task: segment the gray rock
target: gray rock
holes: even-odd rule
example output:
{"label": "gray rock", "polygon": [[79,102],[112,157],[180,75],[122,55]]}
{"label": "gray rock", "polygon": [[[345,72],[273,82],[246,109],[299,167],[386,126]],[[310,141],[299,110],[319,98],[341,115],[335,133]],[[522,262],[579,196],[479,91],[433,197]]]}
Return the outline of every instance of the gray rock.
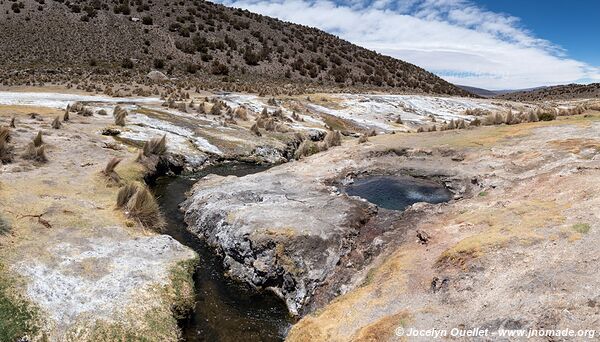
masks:
{"label": "gray rock", "polygon": [[311,180],[288,172],[272,169],[266,172],[239,178],[231,177],[208,176],[195,185],[188,199],[184,204],[185,218],[191,231],[205,238],[208,243],[224,255],[223,263],[230,276],[258,288],[270,289],[284,299],[291,313],[299,314],[304,305],[308,304],[315,289],[332,274],[340,259],[349,252],[353,238],[371,213],[366,203],[344,196],[331,195],[328,187],[315,179]]}

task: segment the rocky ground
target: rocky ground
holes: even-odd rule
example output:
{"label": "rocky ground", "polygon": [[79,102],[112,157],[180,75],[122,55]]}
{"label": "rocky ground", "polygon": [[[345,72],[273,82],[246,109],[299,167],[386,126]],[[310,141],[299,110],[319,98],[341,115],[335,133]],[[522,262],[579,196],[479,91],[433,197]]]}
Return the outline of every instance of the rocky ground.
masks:
{"label": "rocky ground", "polygon": [[[390,156],[402,173],[408,166],[413,173],[430,163],[442,163],[444,170],[461,179],[470,179],[470,189],[463,198],[441,205],[418,205],[407,212],[408,218],[400,216],[380,238],[372,240],[371,245],[383,244],[383,251],[366,267],[353,271],[350,280],[339,296],[295,325],[287,338],[291,341],[321,340],[334,341],[365,341],[402,339],[394,334],[397,327],[421,329],[488,328],[492,333],[500,329],[593,329],[598,316],[594,283],[598,281],[594,264],[598,252],[595,237],[598,233],[596,209],[598,176],[599,113],[589,113],[585,116],[572,117],[550,123],[498,127],[405,137],[384,136],[374,139],[366,151],[357,153],[340,148],[306,162],[318,164],[325,158],[348,156],[359,166],[367,152],[407,149],[421,152],[414,157]],[[365,163],[379,172],[387,172],[376,164]],[[442,158],[452,150],[449,162]],[[344,261],[338,268],[349,268]],[[423,241],[423,231],[429,238]],[[499,339],[491,336],[482,340]]]}
{"label": "rocky ground", "polygon": [[[229,275],[259,288],[272,290],[284,299],[291,313],[305,316],[291,329],[289,340],[392,340],[397,326],[422,328],[481,327],[585,327],[596,319],[596,299],[588,288],[594,281],[595,189],[600,117],[594,110],[553,121],[482,127],[415,134],[402,132],[456,118],[475,120],[465,110],[517,110],[535,107],[516,103],[419,96],[392,97],[318,94],[271,99],[245,94],[189,93],[175,101],[161,96],[116,98],[77,93],[70,89],[26,89],[0,95],[0,126],[8,126],[14,116],[16,126],[11,131],[12,162],[0,165],[0,332],[6,341],[27,335],[35,339],[107,340],[124,339],[176,340],[179,334],[175,318],[190,307],[192,284],[189,276],[197,255],[168,236],[157,234],[114,206],[119,185],[163,172],[191,172],[208,164],[231,160],[283,165],[242,178],[209,176],[197,183],[184,207],[190,230],[205,238],[222,256]],[[379,175],[412,175],[446,185],[455,195],[450,203],[434,205],[419,203],[402,212],[387,210],[343,193],[343,185],[360,176]],[[294,153],[303,139],[319,143],[331,127],[344,133],[341,145],[294,162]],[[137,162],[138,150],[147,140],[166,136],[167,150],[158,163]],[[27,146],[41,130],[48,162],[24,159]],[[62,118],[65,106],[77,107],[77,101],[88,109],[88,116],[71,111],[71,119],[56,130],[50,125],[56,116]],[[116,169],[122,183],[116,185],[100,172],[113,156],[123,159]],[[125,126],[117,126],[112,114],[116,104],[129,111]],[[360,143],[377,126],[380,134]],[[218,101],[223,107],[217,114],[212,110]],[[262,128],[251,127],[263,120]]]}

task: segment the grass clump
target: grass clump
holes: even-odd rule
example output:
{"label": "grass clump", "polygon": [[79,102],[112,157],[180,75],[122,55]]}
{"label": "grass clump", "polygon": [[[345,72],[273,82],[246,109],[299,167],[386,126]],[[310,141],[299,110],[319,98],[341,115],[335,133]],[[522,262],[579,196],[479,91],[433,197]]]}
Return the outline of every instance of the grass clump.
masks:
{"label": "grass clump", "polygon": [[587,234],[590,231],[591,227],[589,224],[585,223],[577,223],[572,226],[572,229],[579,233],[583,234]]}
{"label": "grass clump", "polygon": [[120,183],[120,177],[115,170],[115,169],[122,160],[122,159],[117,158],[115,157],[110,160],[107,164],[102,172],[108,179],[116,183]]}
{"label": "grass clump", "polygon": [[52,128],[55,129],[60,129],[62,125],[61,122],[60,118],[58,115],[53,121],[51,125]]}
{"label": "grass clump", "polygon": [[36,147],[34,143],[29,143],[31,144],[28,144],[26,149],[23,155],[23,158],[28,160],[32,160],[40,163],[44,163],[48,161],[48,159],[45,152],[45,147],[44,145]]}
{"label": "grass clump", "polygon": [[0,127],[0,163],[5,164],[11,162],[13,157],[12,152],[12,148],[9,144],[10,140],[10,129],[6,127]]}
{"label": "grass clump", "polygon": [[116,106],[114,110],[113,115],[115,121],[115,125],[121,126],[125,126],[126,122],[125,123],[125,119],[128,114],[128,112],[120,107],[121,106]]}
{"label": "grass clump", "polygon": [[295,151],[294,158],[298,160],[304,157],[308,157],[309,156],[317,153],[320,152],[319,146],[314,142],[309,140],[304,140],[299,146],[297,150]]}
{"label": "grass clump", "polygon": [[40,147],[44,143],[43,140],[43,134],[40,130],[36,136],[33,141],[33,145],[36,147]]}
{"label": "grass clump", "polygon": [[28,144],[24,153],[23,154],[23,158],[28,160],[32,160],[40,163],[44,163],[48,161],[45,151],[45,147],[42,136],[42,132],[40,130],[31,143]]}
{"label": "grass clump", "polygon": [[148,157],[152,155],[161,155],[165,153],[166,153],[167,149],[166,144],[166,135],[165,135],[161,138],[153,138],[149,141],[145,142],[142,150],[144,156]]}
{"label": "grass clump", "polygon": [[140,183],[133,182],[123,186],[119,191],[117,197],[117,207],[125,210],[127,215],[138,220],[143,226],[160,232],[164,226],[165,222],[160,212],[159,206],[156,200],[148,188]]}

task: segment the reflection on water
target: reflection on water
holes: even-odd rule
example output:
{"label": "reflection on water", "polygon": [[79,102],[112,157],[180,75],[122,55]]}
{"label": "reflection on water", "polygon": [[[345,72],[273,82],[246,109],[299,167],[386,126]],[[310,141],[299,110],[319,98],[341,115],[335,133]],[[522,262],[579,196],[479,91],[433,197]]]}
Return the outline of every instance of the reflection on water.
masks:
{"label": "reflection on water", "polygon": [[394,210],[404,210],[409,206],[417,202],[440,203],[449,201],[452,197],[452,193],[442,185],[434,182],[406,176],[370,176],[364,178],[356,179],[353,184],[346,186],[345,190],[348,195],[361,197],[383,208]]}
{"label": "reflection on water", "polygon": [[196,301],[195,311],[190,317],[180,322],[184,340],[189,341],[282,341],[290,326],[291,319],[283,302],[269,292],[258,293],[245,285],[231,280],[225,277],[221,258],[215,255],[203,241],[188,231],[183,220],[183,214],[179,209],[179,204],[185,200],[185,194],[197,180],[208,174],[231,175],[242,176],[266,170],[268,167],[249,164],[227,164],[209,168],[201,173],[190,176],[162,177],[157,180],[154,189],[168,224],[166,232],[183,244],[193,248],[200,256],[200,263],[195,275]]}

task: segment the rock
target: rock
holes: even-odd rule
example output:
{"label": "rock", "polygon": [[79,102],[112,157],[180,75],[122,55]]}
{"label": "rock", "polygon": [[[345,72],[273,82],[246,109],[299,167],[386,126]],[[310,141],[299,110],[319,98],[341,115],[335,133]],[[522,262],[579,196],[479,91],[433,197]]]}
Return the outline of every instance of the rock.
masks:
{"label": "rock", "polygon": [[195,185],[188,199],[183,205],[186,220],[192,232],[204,237],[210,245],[224,255],[223,263],[230,276],[259,288],[268,288],[284,298],[291,314],[299,314],[304,306],[310,302],[313,291],[331,275],[342,257],[349,252],[353,238],[362,224],[368,220],[370,213],[368,204],[345,196],[333,196],[329,194],[328,186],[316,180],[307,179],[286,171],[273,169],[260,173],[239,178],[231,177],[208,176]]}
{"label": "rock", "polygon": [[159,71],[155,70],[151,71],[145,76],[148,78],[153,81],[164,81],[168,80],[168,77],[163,73]]}

